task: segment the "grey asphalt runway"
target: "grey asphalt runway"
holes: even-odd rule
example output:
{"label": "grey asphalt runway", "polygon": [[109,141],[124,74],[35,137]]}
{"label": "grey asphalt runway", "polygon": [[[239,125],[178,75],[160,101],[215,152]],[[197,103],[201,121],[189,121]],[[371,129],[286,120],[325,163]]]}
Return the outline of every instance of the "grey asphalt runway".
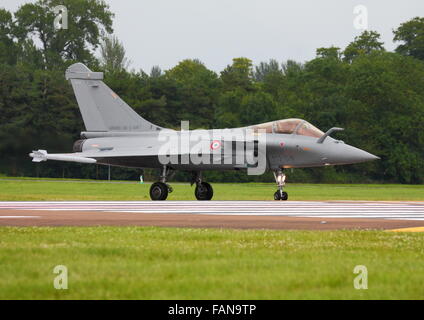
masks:
{"label": "grey asphalt runway", "polygon": [[7,226],[72,226],[115,225],[126,226],[137,225],[179,227],[257,228],[282,229],[384,229],[418,227],[424,226],[424,202],[340,201],[207,201],[166,201],[162,202],[144,201],[81,201],[49,202],[0,202],[0,225]]}

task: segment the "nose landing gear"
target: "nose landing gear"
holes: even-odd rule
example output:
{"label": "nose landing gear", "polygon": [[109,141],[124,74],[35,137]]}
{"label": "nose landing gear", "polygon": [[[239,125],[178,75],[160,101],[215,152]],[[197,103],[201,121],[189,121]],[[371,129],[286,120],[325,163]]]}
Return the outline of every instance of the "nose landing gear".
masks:
{"label": "nose landing gear", "polygon": [[205,182],[200,182],[202,183],[197,184],[195,190],[195,195],[197,200],[211,200],[213,196],[213,191],[212,187],[209,183]]}
{"label": "nose landing gear", "polygon": [[194,174],[192,184],[196,182],[195,195],[196,199],[201,201],[210,200],[212,199],[213,195],[213,190],[212,186],[208,183],[202,181],[202,177],[201,172],[198,172]]}
{"label": "nose landing gear", "polygon": [[288,196],[287,192],[285,192],[284,193],[283,188],[285,184],[285,179],[286,177],[282,170],[280,169],[281,170],[274,171],[274,175],[278,188],[278,189],[274,194],[274,200],[284,200],[282,201],[288,200]]}

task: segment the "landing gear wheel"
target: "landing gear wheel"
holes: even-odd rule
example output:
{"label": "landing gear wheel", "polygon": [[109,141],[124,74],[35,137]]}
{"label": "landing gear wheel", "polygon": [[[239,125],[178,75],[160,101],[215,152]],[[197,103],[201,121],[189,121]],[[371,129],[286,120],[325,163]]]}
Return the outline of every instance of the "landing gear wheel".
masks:
{"label": "landing gear wheel", "polygon": [[157,183],[153,183],[150,188],[150,196],[152,200],[166,200],[166,199],[168,195],[168,185],[162,182],[155,182]]}
{"label": "landing gear wheel", "polygon": [[274,171],[274,175],[276,183],[277,183],[278,189],[274,194],[274,199],[277,200],[281,200],[285,201],[288,199],[288,195],[287,192],[284,192],[283,189],[285,185],[285,181],[286,177],[282,169],[277,169],[279,170]]}
{"label": "landing gear wheel", "polygon": [[276,191],[274,194],[274,200],[278,200],[277,201],[281,200],[281,195],[279,191]]}
{"label": "landing gear wheel", "polygon": [[274,194],[274,200],[281,200],[285,201],[288,200],[288,196],[287,192],[280,192],[280,190],[277,190]]}
{"label": "landing gear wheel", "polygon": [[201,182],[196,185],[195,191],[195,195],[198,201],[199,200],[211,200],[213,196],[213,191],[212,187],[209,183],[205,182]]}

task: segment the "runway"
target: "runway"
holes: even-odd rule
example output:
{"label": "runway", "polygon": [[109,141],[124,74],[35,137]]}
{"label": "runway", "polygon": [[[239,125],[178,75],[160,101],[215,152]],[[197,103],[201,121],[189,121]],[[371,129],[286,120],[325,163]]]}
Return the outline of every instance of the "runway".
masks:
{"label": "runway", "polygon": [[0,225],[7,226],[56,226],[135,225],[179,227],[255,228],[284,229],[350,229],[354,228],[363,229],[388,229],[424,226],[424,202],[413,201],[409,202],[347,201],[204,201],[166,201],[162,202],[144,201],[81,201],[49,202],[0,202]]}

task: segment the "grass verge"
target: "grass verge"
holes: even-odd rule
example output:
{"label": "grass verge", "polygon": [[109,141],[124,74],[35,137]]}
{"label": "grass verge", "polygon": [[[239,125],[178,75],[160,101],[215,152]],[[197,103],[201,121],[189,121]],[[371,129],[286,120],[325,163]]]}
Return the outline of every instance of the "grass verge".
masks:
{"label": "grass verge", "polygon": [[[150,184],[126,183],[114,183],[89,181],[55,180],[0,180],[0,201],[24,201],[67,200],[149,200],[149,192]],[[424,185],[348,184],[288,184],[286,190],[289,194],[289,200],[394,200],[403,201],[410,200],[424,200]],[[218,183],[213,184],[214,192],[214,200],[272,200],[276,185],[269,183]],[[169,195],[168,200],[195,200],[193,187],[188,184],[172,184],[174,192]]]}
{"label": "grass verge", "polygon": [[[376,231],[335,231],[327,232],[199,229],[156,228],[151,227],[43,228],[18,228],[6,227],[0,229],[0,299],[420,299],[424,298],[423,233],[391,233]],[[68,290],[56,290],[53,286],[53,268],[57,265],[65,265],[68,269]],[[368,290],[356,290],[353,286],[354,275],[353,270],[356,265],[365,265],[368,270]]]}

